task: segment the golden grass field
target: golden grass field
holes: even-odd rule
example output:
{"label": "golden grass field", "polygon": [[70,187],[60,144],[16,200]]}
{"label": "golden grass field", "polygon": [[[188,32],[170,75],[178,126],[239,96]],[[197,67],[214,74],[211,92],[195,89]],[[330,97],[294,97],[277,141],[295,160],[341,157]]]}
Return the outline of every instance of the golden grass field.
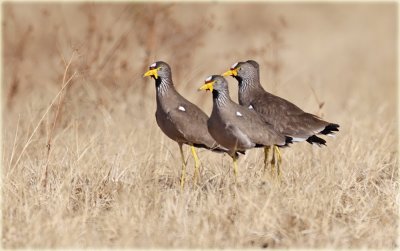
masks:
{"label": "golden grass field", "polygon": [[[326,3],[256,3],[250,4],[213,2],[204,4],[194,3],[142,4],[134,3],[3,3],[2,167],[2,248],[382,248],[389,249],[398,248],[399,176],[398,167],[397,94],[397,3]],[[195,186],[192,181],[194,169],[188,146],[183,149],[188,157],[188,180],[184,190],[180,190],[179,181],[181,164],[178,145],[165,136],[157,126],[155,119],[155,90],[153,81],[142,77],[148,66],[156,60],[164,60],[171,65],[176,89],[210,115],[212,106],[211,93],[197,92],[207,75],[224,73],[235,61],[255,59],[261,64],[261,80],[266,89],[331,122],[339,123],[341,130],[335,138],[327,138],[327,147],[319,148],[301,142],[283,150],[282,181],[263,179],[263,152],[259,149],[249,151],[239,159],[239,178],[235,185],[230,156],[198,150],[201,163],[201,182]],[[235,79],[229,78],[232,98],[237,101],[237,87]]]}

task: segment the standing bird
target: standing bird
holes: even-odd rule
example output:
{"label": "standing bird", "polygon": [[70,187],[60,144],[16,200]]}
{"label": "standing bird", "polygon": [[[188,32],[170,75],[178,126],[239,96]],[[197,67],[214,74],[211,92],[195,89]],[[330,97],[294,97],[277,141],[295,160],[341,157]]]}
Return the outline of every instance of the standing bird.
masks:
{"label": "standing bird", "polygon": [[180,180],[181,188],[184,187],[186,171],[186,164],[182,148],[182,144],[190,145],[192,154],[195,162],[195,170],[194,181],[199,175],[199,160],[196,153],[195,147],[205,148],[217,152],[227,150],[220,147],[208,132],[207,125],[208,116],[200,109],[179,94],[174,87],[171,70],[170,66],[166,62],[158,61],[150,65],[148,72],[144,73],[144,77],[150,76],[155,80],[157,109],[155,114],[157,123],[163,132],[170,138],[178,143],[182,160],[182,171]]}
{"label": "standing bird", "polygon": [[[274,129],[284,135],[292,137],[294,141],[306,141],[311,144],[325,145],[326,141],[315,134],[332,135],[339,130],[339,125],[325,121],[313,114],[307,113],[292,103],[284,99],[267,92],[263,88],[260,82],[259,64],[253,60],[247,60],[249,61],[236,63],[222,75],[227,76],[233,76],[238,82],[238,93],[240,105],[253,109],[262,116],[264,120],[272,125]],[[269,148],[265,147],[265,165],[267,162]],[[272,165],[275,161],[275,151],[273,151]],[[279,161],[281,159],[279,151],[277,152]]]}
{"label": "standing bird", "polygon": [[291,138],[285,136],[274,130],[272,126],[267,123],[256,113],[232,101],[229,94],[228,84],[224,77],[217,75],[212,75],[207,78],[204,85],[199,88],[199,90],[211,90],[213,98],[213,107],[211,115],[207,122],[208,130],[217,143],[228,149],[228,153],[233,159],[233,165],[235,177],[237,176],[237,157],[236,152],[256,147],[264,147],[273,145],[284,146],[291,142]]}

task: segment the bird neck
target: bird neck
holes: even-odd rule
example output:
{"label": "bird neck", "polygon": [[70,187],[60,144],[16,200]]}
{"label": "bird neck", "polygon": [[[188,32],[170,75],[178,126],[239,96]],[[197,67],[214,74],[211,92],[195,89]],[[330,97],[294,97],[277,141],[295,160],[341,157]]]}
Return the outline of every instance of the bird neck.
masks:
{"label": "bird neck", "polygon": [[260,84],[258,78],[240,78],[238,79],[239,87],[239,93],[242,93],[247,92],[251,90],[256,89],[262,86]]}
{"label": "bird neck", "polygon": [[223,107],[231,101],[228,90],[214,90],[212,91],[213,97],[213,102],[216,107]]}
{"label": "bird neck", "polygon": [[157,95],[158,97],[162,97],[166,95],[170,89],[173,89],[173,84],[171,79],[167,78],[163,78],[159,77],[160,78],[155,79],[155,83]]}

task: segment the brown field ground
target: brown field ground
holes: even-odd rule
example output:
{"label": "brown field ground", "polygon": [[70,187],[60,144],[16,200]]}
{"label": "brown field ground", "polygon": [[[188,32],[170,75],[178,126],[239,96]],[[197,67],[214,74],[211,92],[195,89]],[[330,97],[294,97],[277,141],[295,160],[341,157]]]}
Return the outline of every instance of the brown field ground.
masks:
{"label": "brown field ground", "polygon": [[[398,142],[396,97],[397,89],[397,5],[393,3],[380,4],[362,3],[293,4],[289,3],[212,3],[203,4],[73,3],[3,3],[2,167],[2,246],[6,248],[134,248],[296,248],[397,248],[398,206]],[[155,120],[155,90],[153,80],[141,78],[148,66],[156,60],[163,60],[171,64],[176,90],[210,114],[212,105],[210,94],[196,91],[208,74],[220,74],[238,60],[256,59],[260,64],[262,83],[266,89],[293,102],[305,110],[341,125],[341,130],[335,138],[327,138],[328,147],[319,148],[301,142],[283,150],[283,175],[280,183],[275,180],[263,181],[263,150],[251,150],[239,159],[239,178],[235,185],[229,156],[199,149],[201,164],[201,182],[195,186],[192,181],[194,169],[188,146],[184,149],[188,159],[188,182],[182,193],[179,186],[180,160],[178,145],[160,132]],[[232,97],[237,100],[237,84],[229,77]]]}

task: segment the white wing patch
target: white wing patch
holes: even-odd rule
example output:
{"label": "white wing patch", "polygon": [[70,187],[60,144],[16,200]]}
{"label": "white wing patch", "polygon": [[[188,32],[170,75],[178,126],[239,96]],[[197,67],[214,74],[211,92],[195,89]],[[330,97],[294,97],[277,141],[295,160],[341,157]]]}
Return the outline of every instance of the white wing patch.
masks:
{"label": "white wing patch", "polygon": [[154,63],[149,66],[151,67],[156,67],[156,63]]}
{"label": "white wing patch", "polygon": [[183,106],[179,106],[178,108],[180,111],[184,111],[185,112],[186,111],[184,107]]}
{"label": "white wing patch", "polygon": [[242,115],[238,110],[236,113],[237,116],[242,117]]}
{"label": "white wing patch", "polygon": [[292,137],[292,141],[295,142],[299,142],[304,141],[308,138],[306,138]]}
{"label": "white wing patch", "polygon": [[254,109],[252,105],[249,105],[248,109],[252,109],[250,110]]}
{"label": "white wing patch", "polygon": [[206,82],[210,81],[212,78],[212,76],[210,76],[206,78],[205,81]]}
{"label": "white wing patch", "polygon": [[237,62],[235,63],[231,66],[231,69],[235,69],[239,62]]}

